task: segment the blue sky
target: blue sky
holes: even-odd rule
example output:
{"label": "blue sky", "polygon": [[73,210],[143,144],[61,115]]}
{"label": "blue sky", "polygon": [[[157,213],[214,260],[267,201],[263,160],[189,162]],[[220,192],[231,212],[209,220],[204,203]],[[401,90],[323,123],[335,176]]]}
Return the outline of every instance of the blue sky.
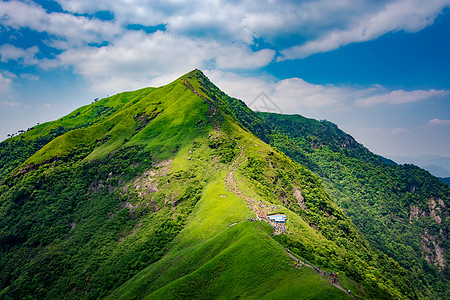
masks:
{"label": "blue sky", "polygon": [[331,120],[375,153],[387,156],[415,156],[425,154],[450,156],[450,0],[390,0],[358,1],[354,0],[282,1],[232,1],[174,0],[170,1],[114,0],[59,0],[21,1],[0,1],[0,140],[5,139],[7,135],[43,122],[56,119],[93,100],[123,91],[166,84],[194,68],[199,68],[225,92],[250,104],[263,91],[283,113],[297,113],[307,117]]}

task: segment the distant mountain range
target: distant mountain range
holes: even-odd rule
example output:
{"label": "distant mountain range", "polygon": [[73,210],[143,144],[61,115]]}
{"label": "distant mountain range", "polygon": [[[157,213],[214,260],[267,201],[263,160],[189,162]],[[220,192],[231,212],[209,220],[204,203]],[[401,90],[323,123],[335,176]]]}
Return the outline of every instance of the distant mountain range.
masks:
{"label": "distant mountain range", "polygon": [[399,164],[413,164],[418,166],[428,171],[433,175],[437,177],[450,177],[450,157],[446,157],[435,155],[422,155],[414,157],[398,156],[391,156],[390,158]]}

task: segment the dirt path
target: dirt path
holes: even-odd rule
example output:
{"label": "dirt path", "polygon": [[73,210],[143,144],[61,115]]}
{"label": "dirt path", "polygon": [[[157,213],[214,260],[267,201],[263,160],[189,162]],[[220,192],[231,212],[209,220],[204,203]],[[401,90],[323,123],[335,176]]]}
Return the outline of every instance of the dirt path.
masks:
{"label": "dirt path", "polygon": [[[348,291],[341,286],[340,285],[337,281],[337,283],[333,283],[333,277],[331,277],[325,272],[321,270],[322,271],[318,271],[319,275],[326,278],[328,280],[329,280],[332,285],[346,293],[348,293]],[[314,269],[314,267],[313,266],[308,264],[303,261],[302,261],[286,249],[283,249],[283,250],[293,261],[297,262],[300,266],[304,266]],[[356,299],[360,299],[359,298],[351,294],[350,295],[351,297]]]}
{"label": "dirt path", "polygon": [[[267,216],[275,211],[280,209],[279,207],[266,204],[261,201],[257,201],[248,195],[242,192],[235,178],[235,172],[243,163],[247,161],[243,146],[233,137],[226,135],[225,136],[234,141],[240,149],[240,153],[234,160],[230,169],[225,178],[225,182],[230,191],[243,198],[248,204],[249,209],[255,212],[257,220],[263,221],[270,224],[274,229],[274,234],[280,234],[286,231],[284,224],[281,226],[269,220]],[[208,112],[207,117],[208,121],[213,127],[218,134],[225,135],[221,132],[221,128],[224,120],[219,111],[217,104],[196,91],[194,87],[188,83],[186,79],[182,82],[196,94],[204,99],[208,105]],[[310,268],[314,267],[301,261],[286,249],[282,248],[285,253],[294,261]],[[347,293],[348,292],[337,283],[333,283],[330,277],[319,271],[320,275],[325,277],[337,288]],[[352,297],[358,299],[356,296],[350,295]],[[236,224],[236,223],[229,225],[232,226]]]}
{"label": "dirt path", "polygon": [[243,198],[247,202],[249,209],[255,212],[256,220],[263,221],[271,225],[274,229],[274,235],[280,234],[286,231],[286,228],[284,224],[278,224],[268,219],[268,215],[274,213],[275,211],[280,209],[280,207],[267,204],[261,201],[257,201],[248,195],[242,192],[235,178],[235,172],[243,163],[247,161],[244,150],[243,146],[234,138],[230,136],[227,136],[228,138],[233,140],[238,146],[240,150],[239,155],[235,158],[233,162],[230,170],[225,177],[225,181],[230,191]]}
{"label": "dirt path", "polygon": [[[225,178],[225,182],[228,187],[230,191],[241,197],[247,202],[250,209],[255,212],[256,216],[256,220],[263,221],[269,223],[274,229],[274,234],[279,234],[285,232],[286,230],[285,226],[279,227],[275,226],[274,222],[269,221],[267,217],[268,214],[273,213],[274,210],[279,209],[279,207],[268,205],[260,201],[257,201],[248,195],[242,192],[235,178],[235,172],[243,163],[247,161],[243,147],[234,137],[226,136],[233,140],[238,146],[240,150],[239,154],[234,160],[232,164],[230,169]],[[312,269],[314,267],[302,261],[286,249],[282,248],[285,253],[294,261],[300,265],[308,267]],[[337,283],[333,283],[332,277],[322,271],[318,271],[319,274],[329,280],[332,285],[346,293],[349,292]],[[350,295],[353,298],[360,299],[351,294]]]}

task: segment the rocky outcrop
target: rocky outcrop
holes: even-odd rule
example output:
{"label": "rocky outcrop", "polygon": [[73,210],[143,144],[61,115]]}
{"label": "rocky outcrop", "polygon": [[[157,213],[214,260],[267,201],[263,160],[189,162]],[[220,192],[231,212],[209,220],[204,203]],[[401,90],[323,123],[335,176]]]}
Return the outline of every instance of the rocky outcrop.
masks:
{"label": "rocky outcrop", "polygon": [[[447,264],[446,257],[446,249],[441,246],[443,242],[447,239],[447,233],[441,228],[439,232],[431,233],[428,228],[424,228],[423,233],[419,234],[420,240],[421,241],[420,246],[423,256],[428,263],[437,267],[441,271],[443,271]],[[420,218],[431,217],[437,224],[441,225],[443,221],[449,214],[448,209],[443,200],[439,198],[429,198],[426,203],[428,209],[422,209],[418,206],[414,205],[410,205],[410,217],[409,219],[410,223],[417,222]]]}
{"label": "rocky outcrop", "polygon": [[306,205],[300,189],[296,187],[294,187],[293,190],[293,195],[297,201],[298,205],[303,209],[306,209]]}
{"label": "rocky outcrop", "polygon": [[421,239],[421,243],[420,247],[423,252],[425,260],[430,264],[435,265],[441,272],[446,266],[446,254],[445,249],[440,246],[440,240],[437,236],[432,234],[426,229],[424,229],[424,234],[419,235]]}
{"label": "rocky outcrop", "polygon": [[432,198],[428,200],[428,205],[430,213],[430,216],[440,225],[442,221],[442,217],[446,217],[447,216],[442,216],[443,214],[448,213],[447,207],[445,205],[442,199],[434,199]]}

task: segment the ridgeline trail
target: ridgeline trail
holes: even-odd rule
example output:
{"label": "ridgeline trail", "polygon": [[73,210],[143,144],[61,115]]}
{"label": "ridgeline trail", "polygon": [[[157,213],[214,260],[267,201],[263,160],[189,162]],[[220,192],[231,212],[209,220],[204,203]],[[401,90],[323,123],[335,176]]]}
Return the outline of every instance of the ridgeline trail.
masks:
{"label": "ridgeline trail", "polygon": [[235,178],[235,172],[241,165],[243,163],[247,161],[243,147],[234,137],[228,136],[227,137],[235,142],[238,146],[240,150],[239,154],[233,162],[230,170],[225,178],[226,185],[229,187],[230,191],[243,198],[247,202],[249,209],[255,212],[257,220],[266,222],[270,224],[274,229],[274,234],[280,234],[286,231],[286,228],[284,224],[274,222],[268,219],[268,215],[274,213],[275,211],[280,209],[280,207],[267,204],[261,201],[258,201],[246,194],[240,189],[238,184]]}
{"label": "ridgeline trail", "polygon": [[[257,220],[269,223],[274,229],[274,235],[280,234],[286,231],[285,224],[281,225],[269,220],[268,215],[281,208],[280,207],[266,204],[261,201],[257,201],[250,196],[246,194],[240,189],[235,177],[235,171],[247,160],[244,149],[237,139],[222,132],[221,131],[224,119],[223,118],[219,111],[218,105],[200,93],[196,91],[194,87],[184,78],[183,84],[196,94],[205,100],[208,106],[208,110],[207,119],[214,129],[219,135],[223,135],[235,142],[240,150],[239,154],[233,161],[230,169],[225,178],[225,183],[229,190],[245,200],[248,204],[249,209],[255,212]],[[286,249],[285,249],[280,245],[286,255],[290,257],[292,261],[313,269],[313,266],[300,261],[300,259],[296,257]],[[323,271],[318,271],[319,275],[326,277],[330,281],[332,285],[348,294],[348,292],[344,288],[340,286],[338,282],[334,283],[333,284],[332,277],[327,276]],[[349,295],[354,298],[360,299],[351,294]]]}
{"label": "ridgeline trail", "polygon": [[[230,139],[236,143],[240,150],[239,155],[234,159],[230,169],[225,178],[225,182],[231,192],[233,192],[238,196],[243,198],[248,204],[250,209],[255,212],[257,220],[269,223],[274,229],[274,235],[283,233],[287,230],[284,225],[279,227],[268,219],[267,215],[274,212],[275,209],[279,209],[279,207],[268,205],[260,201],[257,201],[245,193],[240,189],[235,177],[235,171],[247,160],[243,146],[233,137],[227,136]],[[353,298],[360,299],[347,291],[337,282],[333,282],[333,277],[329,276],[326,272],[319,270],[315,270],[318,274],[328,279],[333,286],[341,290]],[[291,258],[291,261],[294,261],[296,265],[301,267],[304,266],[314,269],[313,266],[301,260],[294,255],[287,249],[278,244],[282,249],[283,252]],[[222,133],[217,130],[217,132]]]}

